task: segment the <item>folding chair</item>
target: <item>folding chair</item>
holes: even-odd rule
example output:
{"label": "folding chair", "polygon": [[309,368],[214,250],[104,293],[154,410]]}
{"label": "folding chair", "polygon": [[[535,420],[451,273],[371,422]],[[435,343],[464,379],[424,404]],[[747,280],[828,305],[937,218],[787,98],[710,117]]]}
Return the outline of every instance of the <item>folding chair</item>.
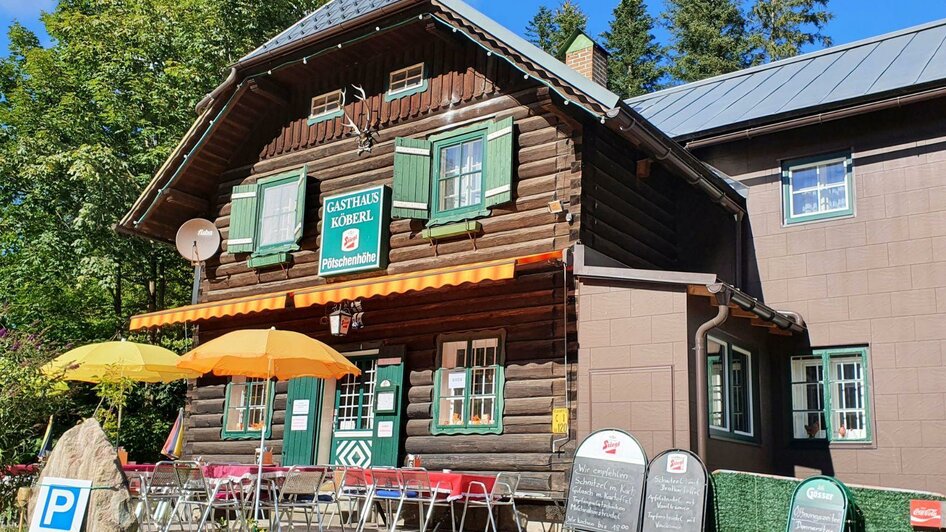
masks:
{"label": "folding chair", "polygon": [[174,463],[170,461],[163,461],[157,463],[140,490],[140,495],[144,510],[144,514],[141,518],[142,528],[146,530],[153,526],[155,530],[164,530],[164,518],[167,517],[169,524],[175,516],[173,510],[180,495],[180,490]]}
{"label": "folding chair", "polygon": [[373,490],[373,486],[372,481],[367,470],[360,467],[347,467],[341,483],[340,495],[349,501],[349,514],[347,522],[351,525],[351,520],[354,514],[351,510],[353,505],[359,506],[359,523],[356,527],[356,530],[360,531],[363,525],[359,525],[363,519],[370,511],[369,500]]}
{"label": "folding chair", "polygon": [[[417,499],[420,494],[417,490],[406,490],[399,469],[391,467],[372,467],[370,471],[373,487],[366,502],[367,508],[362,514],[358,530],[360,532],[364,529],[373,502],[383,503],[385,507],[385,525],[390,524],[390,531],[394,532],[404,503],[407,498]],[[392,516],[391,505],[397,502],[396,510]]]}
{"label": "folding chair", "polygon": [[522,532],[517,509],[515,503],[515,495],[520,479],[520,475],[516,473],[500,473],[494,482],[492,490],[487,490],[485,484],[476,481],[470,482],[467,492],[464,496],[464,507],[459,529],[464,530],[465,519],[470,506],[483,508],[487,510],[489,524],[494,532],[498,532],[496,520],[493,515],[493,509],[505,506],[511,506],[513,513],[513,518],[518,532]]}
{"label": "folding chair", "polygon": [[[416,498],[410,498],[411,502],[417,502],[419,507],[420,531],[425,532],[430,523],[435,507],[450,507],[451,527],[452,531],[456,532],[455,512],[453,503],[449,498],[450,490],[440,482],[432,487],[428,471],[422,468],[400,468],[403,489],[406,494],[417,492]],[[424,507],[425,503],[428,507],[425,515]]]}
{"label": "folding chair", "polygon": [[[271,500],[261,505],[265,508],[271,507],[275,514],[281,528],[284,515],[288,517],[289,530],[294,530],[295,516],[296,510],[301,510],[306,521],[306,530],[310,530],[312,526],[312,516],[310,512],[315,512],[318,522],[318,510],[317,493],[326,476],[326,471],[322,469],[301,469],[294,465],[287,473],[286,476]],[[321,522],[319,526],[321,531]]]}
{"label": "folding chair", "polygon": [[[241,530],[249,530],[243,512],[242,498],[233,487],[233,482],[229,479],[220,479],[216,481],[213,490],[209,487],[200,464],[196,462],[175,462],[175,470],[179,484],[180,494],[174,513],[183,510],[188,519],[188,527],[192,529],[194,509],[201,510],[201,518],[196,528],[201,531],[215,510],[225,510],[227,518],[227,528],[230,528],[230,512],[236,513],[240,523]],[[170,520],[163,531],[167,532],[170,528]]]}
{"label": "folding chair", "polygon": [[317,513],[319,521],[319,529],[322,530],[324,518],[327,512],[322,511],[321,506],[325,505],[326,509],[330,506],[334,506],[335,510],[328,521],[327,526],[331,526],[332,521],[337,514],[343,532],[346,532],[346,523],[342,516],[341,502],[344,500],[351,501],[343,492],[343,486],[345,481],[346,467],[339,465],[337,466],[320,466],[325,468],[325,475],[321,484],[316,491],[316,496],[315,500]]}

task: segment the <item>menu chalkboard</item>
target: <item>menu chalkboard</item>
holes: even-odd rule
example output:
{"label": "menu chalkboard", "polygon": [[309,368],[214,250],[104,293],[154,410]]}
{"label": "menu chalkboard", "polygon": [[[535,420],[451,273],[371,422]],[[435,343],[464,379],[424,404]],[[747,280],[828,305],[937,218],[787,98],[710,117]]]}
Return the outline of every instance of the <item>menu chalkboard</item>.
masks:
{"label": "menu chalkboard", "polygon": [[837,480],[831,477],[813,477],[804,481],[797,486],[792,498],[788,528],[788,532],[843,532],[846,524],[849,500],[846,488]]}
{"label": "menu chalkboard", "polygon": [[688,451],[675,449],[663,452],[652,460],[647,472],[642,523],[642,532],[669,531],[702,532],[705,520],[708,476],[705,467],[696,455]]}
{"label": "menu chalkboard", "polygon": [[590,434],[578,447],[573,463],[564,526],[583,531],[610,532],[636,531],[638,527],[647,458],[640,444],[625,431],[606,429]]}

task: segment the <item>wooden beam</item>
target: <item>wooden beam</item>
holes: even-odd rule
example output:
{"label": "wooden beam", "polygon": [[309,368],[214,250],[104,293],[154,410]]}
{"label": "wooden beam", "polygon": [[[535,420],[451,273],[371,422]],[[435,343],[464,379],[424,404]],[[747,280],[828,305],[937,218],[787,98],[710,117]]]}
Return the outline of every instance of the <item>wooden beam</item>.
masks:
{"label": "wooden beam", "polygon": [[253,93],[281,106],[288,104],[289,100],[289,90],[284,86],[270,79],[258,77],[250,79],[247,83],[249,90]]}
{"label": "wooden beam", "polygon": [[702,285],[689,285],[687,288],[688,295],[709,297],[710,298],[714,298],[713,306],[715,306],[715,300],[714,295],[710,293],[706,286]]}
{"label": "wooden beam", "polygon": [[166,196],[166,201],[171,204],[187,208],[191,210],[200,212],[201,214],[206,213],[209,209],[209,201],[205,199],[177,189],[170,188],[163,190],[163,195]]}

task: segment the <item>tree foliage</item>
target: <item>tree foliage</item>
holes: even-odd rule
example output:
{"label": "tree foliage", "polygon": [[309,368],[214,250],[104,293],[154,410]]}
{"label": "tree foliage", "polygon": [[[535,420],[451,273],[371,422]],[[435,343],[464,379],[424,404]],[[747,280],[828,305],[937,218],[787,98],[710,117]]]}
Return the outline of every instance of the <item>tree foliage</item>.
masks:
{"label": "tree foliage", "polygon": [[662,16],[670,34],[670,73],[677,81],[690,82],[738,70],[749,65],[750,61],[751,46],[745,18],[737,0],[666,0],[666,10]]}
{"label": "tree foliage", "polygon": [[663,52],[662,47],[656,42],[653,32],[655,21],[646,11],[646,6],[643,0],[621,0],[613,12],[613,17],[608,31],[602,34],[604,46],[609,52],[609,69],[608,88],[625,98],[658,90],[664,70],[661,64]]}
{"label": "tree foliage", "polygon": [[805,45],[818,44],[825,47],[830,46],[833,41],[821,31],[833,16],[827,9],[828,0],[756,0],[749,12],[749,21],[751,28],[750,40],[755,52],[754,62],[759,63],[782,59],[798,55]]}
{"label": "tree foliage", "polygon": [[[326,0],[60,0],[56,8],[41,18],[53,44],[44,48],[35,34],[17,23],[9,27],[9,56],[0,59],[0,304],[6,309],[2,324],[10,330],[29,335],[41,330],[52,346],[79,345],[126,335],[129,315],[187,303],[189,292],[190,267],[169,247],[118,235],[113,228],[194,120],[194,104],[225,77],[227,66]],[[179,385],[138,387],[130,391],[123,429],[145,432],[137,441],[152,448],[158,446],[184,398]],[[97,401],[89,389],[79,386],[72,409],[90,415]],[[171,329],[147,339],[180,350],[185,344],[181,329]],[[35,426],[18,425],[19,441],[35,438]],[[0,442],[0,454],[13,452],[7,440]],[[165,424],[153,422],[159,416],[171,415]],[[136,418],[149,421],[135,428]]]}
{"label": "tree foliage", "polygon": [[530,41],[550,54],[556,55],[567,40],[577,31],[585,31],[587,24],[587,16],[576,3],[571,0],[563,0],[554,11],[545,6],[541,6],[534,17],[529,22],[526,29],[526,36]]}

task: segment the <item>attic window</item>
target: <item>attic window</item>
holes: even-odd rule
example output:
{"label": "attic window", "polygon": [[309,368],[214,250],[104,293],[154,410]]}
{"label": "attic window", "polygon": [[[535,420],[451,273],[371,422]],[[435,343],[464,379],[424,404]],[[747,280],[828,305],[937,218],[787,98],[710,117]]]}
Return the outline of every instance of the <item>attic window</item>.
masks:
{"label": "attic window", "polygon": [[344,104],[344,93],[340,90],[336,90],[331,92],[320,95],[313,98],[311,105],[310,119],[324,119],[333,118],[341,115]]}
{"label": "attic window", "polygon": [[427,81],[424,72],[424,63],[419,63],[390,73],[387,96],[390,98],[397,98],[410,95],[418,92],[422,92],[426,89]]}

